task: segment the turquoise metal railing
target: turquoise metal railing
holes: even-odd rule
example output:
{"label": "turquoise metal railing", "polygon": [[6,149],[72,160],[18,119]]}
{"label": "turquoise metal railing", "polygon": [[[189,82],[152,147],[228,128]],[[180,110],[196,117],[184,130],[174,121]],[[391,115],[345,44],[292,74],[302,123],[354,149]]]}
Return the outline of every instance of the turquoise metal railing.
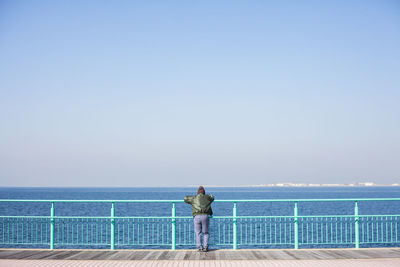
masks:
{"label": "turquoise metal railing", "polygon": [[[120,248],[141,248],[154,246],[175,248],[194,246],[195,240],[192,216],[176,216],[176,203],[181,203],[181,200],[28,200],[0,199],[0,202],[42,202],[50,204],[50,216],[16,216],[0,215],[0,245],[4,247],[26,246],[47,247],[53,249],[59,247],[107,247],[111,249]],[[359,215],[358,202],[385,201],[393,201],[400,204],[400,198],[371,198],[369,199],[291,199],[255,200],[215,200],[218,202],[233,203],[232,216],[214,216],[210,221],[210,243],[217,247],[231,247],[235,250],[239,247],[254,247],[289,246],[296,248],[310,246],[333,246],[342,245],[353,246],[357,248],[361,245],[382,244],[386,246],[397,246],[400,242],[400,214],[374,215]],[[245,202],[249,203],[258,202],[286,202],[293,203],[293,216],[241,216],[237,214],[237,204]],[[115,203],[168,203],[172,203],[171,216],[115,216]],[[111,209],[110,216],[55,216],[56,203],[69,203],[111,203]],[[297,207],[303,202],[354,202],[354,213],[350,215],[300,215]]]}

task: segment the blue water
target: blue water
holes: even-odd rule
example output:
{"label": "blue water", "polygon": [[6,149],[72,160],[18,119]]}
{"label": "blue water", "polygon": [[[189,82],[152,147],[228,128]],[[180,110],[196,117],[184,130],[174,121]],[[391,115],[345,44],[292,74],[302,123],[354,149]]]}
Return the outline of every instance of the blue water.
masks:
{"label": "blue water", "polygon": [[[0,188],[0,199],[26,199],[37,200],[41,199],[56,200],[68,199],[79,200],[123,200],[146,199],[181,200],[187,195],[194,195],[197,188]],[[400,198],[400,187],[332,187],[306,188],[284,187],[282,188],[206,188],[207,193],[213,194],[216,199],[305,199],[376,198]],[[171,203],[115,203],[115,216],[171,216]],[[256,203],[237,203],[237,216],[262,215],[267,216],[271,215],[292,216],[294,204],[289,202],[277,202],[267,203],[260,202]],[[111,203],[55,203],[55,216],[110,216]],[[354,215],[354,202],[299,202],[299,215]],[[0,215],[6,215],[25,216],[29,215],[50,216],[50,203],[36,203],[0,202]],[[400,201],[381,201],[365,202],[361,201],[358,205],[360,215],[373,215],[400,214]],[[212,205],[215,216],[232,216],[233,203],[217,203]],[[176,203],[176,216],[191,216],[191,206],[184,203]],[[386,244],[378,244],[378,246],[386,246]]]}
{"label": "blue water", "polygon": [[[128,199],[158,199],[177,200],[182,199],[187,195],[195,194],[197,188],[0,188],[0,199],[83,199],[121,200]],[[339,187],[301,188],[285,187],[283,188],[206,188],[207,192],[213,194],[216,199],[304,199],[337,198],[400,198],[400,187]],[[167,203],[116,203],[116,216],[169,216],[171,212],[171,204]],[[56,216],[109,216],[111,204],[101,203],[56,203]],[[299,215],[341,215],[354,213],[354,203],[348,202],[326,202],[322,203],[310,202],[299,203]],[[293,203],[238,203],[238,215],[293,215]],[[0,215],[41,215],[48,216],[50,212],[50,203],[0,203]],[[359,202],[360,214],[400,214],[400,201],[383,201],[381,202]],[[232,215],[232,203],[213,203],[214,215],[220,216],[227,215]],[[189,205],[182,203],[177,203],[177,216],[191,216],[191,210]]]}

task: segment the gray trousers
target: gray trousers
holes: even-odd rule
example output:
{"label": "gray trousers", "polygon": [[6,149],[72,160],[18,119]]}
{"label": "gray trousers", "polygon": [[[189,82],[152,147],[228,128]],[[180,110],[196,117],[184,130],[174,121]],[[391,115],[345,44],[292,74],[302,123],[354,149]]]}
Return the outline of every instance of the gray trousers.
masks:
{"label": "gray trousers", "polygon": [[[196,246],[197,248],[208,247],[209,235],[208,229],[209,225],[209,219],[208,215],[202,214],[200,215],[196,215],[194,218],[194,227],[196,235]],[[201,239],[201,235],[203,232],[203,245],[202,247]]]}

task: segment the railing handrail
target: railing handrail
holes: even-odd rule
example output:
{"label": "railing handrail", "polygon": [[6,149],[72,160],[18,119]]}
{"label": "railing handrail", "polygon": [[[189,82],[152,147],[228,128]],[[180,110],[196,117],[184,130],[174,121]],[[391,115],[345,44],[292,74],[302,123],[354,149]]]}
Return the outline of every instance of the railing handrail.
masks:
{"label": "railing handrail", "polygon": [[[400,214],[373,214],[365,215],[343,214],[336,214],[334,215],[300,215],[296,216],[292,215],[280,215],[276,216],[270,215],[257,215],[231,216],[210,216],[211,219],[231,219],[235,218],[240,219],[275,218],[345,218],[366,217],[364,218],[373,217],[400,217]],[[52,219],[50,218],[59,219],[111,219],[110,216],[51,216],[45,216],[24,215],[20,216],[16,215],[1,215],[0,218],[10,219],[17,218],[26,219],[30,218],[37,219]],[[194,216],[174,216],[176,217],[168,216],[115,216],[114,219],[174,219],[192,219]]]}
{"label": "railing handrail", "polygon": [[[349,229],[350,239],[353,237],[352,231],[354,231],[354,242],[355,248],[359,248],[360,242],[365,243],[364,227],[366,227],[367,238],[371,227],[371,237],[374,242],[374,226],[379,224],[383,243],[383,234],[384,228],[386,235],[386,243],[393,243],[393,234],[397,243],[398,240],[398,226],[400,214],[364,215],[360,215],[358,203],[364,201],[400,201],[400,198],[332,198],[330,199],[222,199],[218,199],[214,202],[220,202],[231,203],[233,207],[232,212],[232,216],[215,216],[214,219],[230,219],[225,223],[229,224],[228,231],[232,230],[232,242],[231,244],[234,250],[241,244],[238,240],[239,234],[242,230],[243,224],[246,224],[248,219],[269,219],[270,232],[270,240],[272,243],[271,230],[271,226],[273,222],[276,231],[276,222],[281,223],[283,218],[284,228],[284,239],[287,235],[286,229],[289,224],[289,237],[291,238],[291,232],[293,228],[293,242],[289,242],[297,249],[305,243],[299,241],[303,238],[304,232],[308,236],[309,231],[307,222],[311,222],[311,239],[313,239],[313,230],[314,224],[317,230],[320,223],[321,239],[323,239],[322,232],[325,226],[325,242],[328,238],[328,233],[327,226],[328,218],[337,218],[335,221],[336,241],[337,243],[338,223],[340,223],[340,228],[339,233],[342,234],[343,222],[350,225]],[[145,226],[144,220],[153,219],[152,224],[158,219],[162,219],[164,224],[170,225],[165,231],[170,233],[171,249],[176,250],[177,242],[177,227],[180,227],[176,220],[185,219],[191,219],[191,216],[176,216],[176,203],[183,203],[183,199],[177,200],[154,200],[138,199],[134,200],[130,199],[124,200],[83,200],[59,199],[55,200],[47,199],[0,199],[0,203],[15,202],[47,203],[50,204],[50,216],[0,216],[0,219],[4,221],[3,226],[3,243],[6,237],[10,239],[10,228],[12,236],[16,236],[16,243],[18,244],[19,233],[20,227],[18,223],[22,224],[21,229],[22,233],[29,230],[23,226],[29,224],[22,220],[27,219],[39,219],[40,228],[36,222],[36,230],[41,232],[40,239],[42,243],[43,232],[47,241],[47,234],[49,233],[48,245],[53,249],[56,243],[56,237],[64,236],[65,230],[69,234],[68,223],[65,227],[65,221],[69,219],[78,220],[82,220],[81,233],[82,243],[84,238],[83,234],[84,228],[83,224],[86,224],[86,239],[89,240],[89,220],[96,219],[94,220],[102,219],[107,220],[100,223],[100,231],[103,231],[103,226],[108,225],[110,231],[104,234],[109,236],[109,241],[105,242],[113,250],[115,246],[120,244],[117,234],[122,220],[131,219],[143,219],[142,224],[142,232],[145,233]],[[115,203],[168,203],[173,205],[169,216],[115,216]],[[56,203],[111,203],[110,216],[56,216],[55,211]],[[262,215],[252,216],[242,216],[237,214],[237,203],[260,203],[287,202],[293,205],[293,215],[269,216]],[[298,204],[302,202],[354,202],[354,213],[341,215],[307,215],[299,214]],[[262,231],[260,227],[254,227],[254,233]],[[345,243],[347,243],[348,232],[345,227]],[[265,220],[265,228],[264,232],[267,233],[267,220]],[[333,233],[332,222],[330,231],[331,235],[331,242]],[[360,227],[360,218],[365,218],[368,222],[363,219],[362,225]],[[378,239],[379,228],[376,228],[376,238]],[[78,238],[78,228],[76,228],[76,238]],[[123,223],[122,232],[126,231]],[[132,226],[132,234],[134,234],[134,226]],[[280,235],[279,245],[283,237]],[[161,241],[162,245],[166,245],[165,241]],[[151,230],[153,234],[154,228],[153,224]],[[304,221],[306,224],[306,229],[304,229]],[[129,225],[128,227],[128,239],[129,237]],[[318,232],[316,241],[318,244]],[[6,236],[4,230],[8,231]],[[342,236],[340,243],[343,243]],[[164,231],[164,226],[160,227]],[[250,235],[252,230],[250,225]],[[101,239],[104,237],[102,232]],[[33,231],[32,225],[30,230]],[[225,232],[225,224],[223,230]],[[36,232],[36,240],[38,235]],[[388,238],[390,233],[390,241]],[[146,229],[150,231],[149,227]],[[301,230],[301,237],[299,234]]]}
{"label": "railing handrail", "polygon": [[[227,199],[218,199],[213,202],[226,202],[230,203],[247,202],[336,202],[373,201],[400,201],[400,198],[346,198],[334,198],[330,199],[239,199],[235,200]],[[36,199],[38,200],[30,199],[0,199],[0,202],[34,202],[57,203],[112,203],[183,203],[183,200],[134,200],[130,199],[126,200],[89,200],[59,200],[61,199],[56,200]]]}

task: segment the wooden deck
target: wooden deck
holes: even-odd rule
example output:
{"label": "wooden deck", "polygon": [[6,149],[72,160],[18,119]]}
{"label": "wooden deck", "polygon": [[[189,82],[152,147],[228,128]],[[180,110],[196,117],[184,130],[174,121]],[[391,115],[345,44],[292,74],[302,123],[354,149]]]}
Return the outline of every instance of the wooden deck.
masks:
{"label": "wooden deck", "polygon": [[339,260],[362,259],[395,259],[400,260],[400,248],[363,248],[361,249],[305,249],[293,250],[289,249],[277,250],[214,250],[207,252],[198,252],[194,250],[113,250],[50,250],[28,249],[0,249],[0,259],[5,260],[66,260],[105,261],[109,260],[116,261],[212,261],[237,261],[294,260],[298,261],[307,260]]}

